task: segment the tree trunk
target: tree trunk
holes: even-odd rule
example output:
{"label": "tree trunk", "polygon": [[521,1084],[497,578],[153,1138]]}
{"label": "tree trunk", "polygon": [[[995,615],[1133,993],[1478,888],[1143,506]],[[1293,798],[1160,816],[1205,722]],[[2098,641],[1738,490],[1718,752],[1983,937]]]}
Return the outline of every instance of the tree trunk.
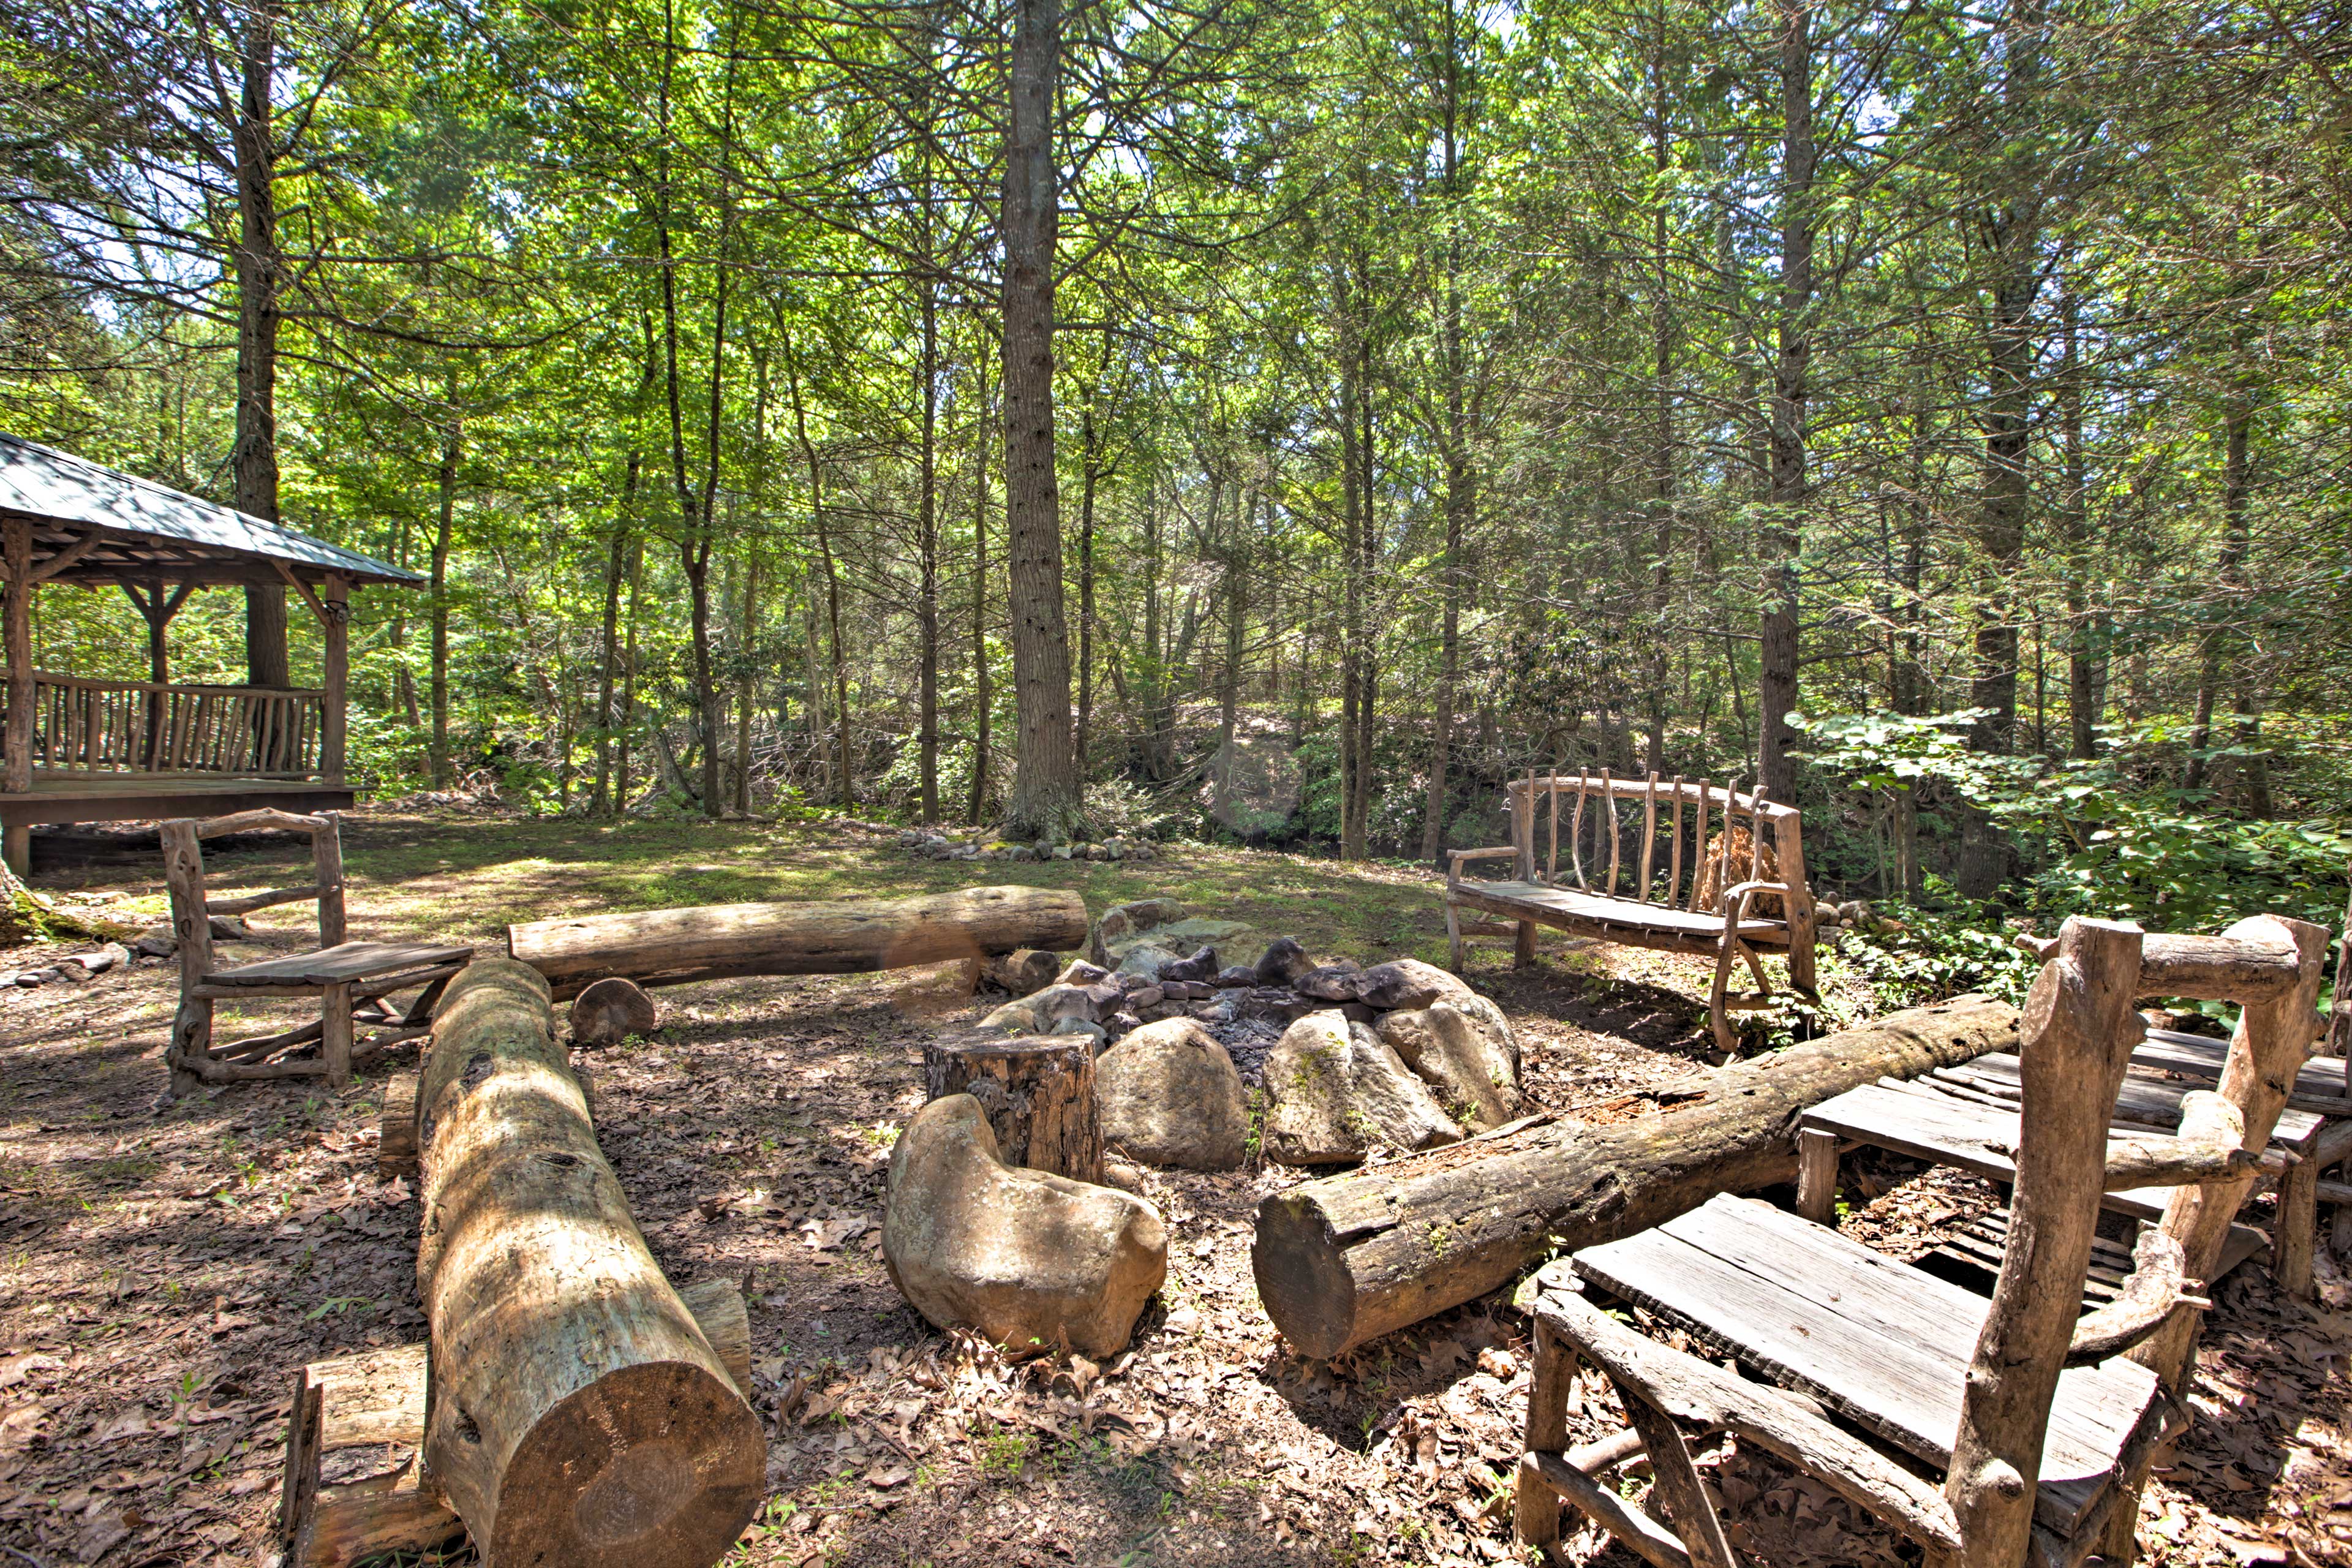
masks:
{"label": "tree trunk", "polygon": [[619,975],[646,987],[744,974],[862,973],[1031,949],[1062,952],[1082,947],[1088,930],[1084,902],[1076,892],[1008,887],[981,888],[902,900],[753,903],[594,915],[509,925],[508,953],[544,974],[560,995],[570,996],[595,979]]}
{"label": "tree trunk", "polygon": [[[276,0],[264,0],[244,15],[238,46],[241,76],[238,114],[232,132],[240,234],[234,258],[238,296],[236,431],[232,463],[236,509],[272,523],[279,520],[274,395],[281,310],[278,298],[283,265],[276,234],[274,97],[278,10]],[[281,584],[247,584],[245,590],[247,682],[254,686],[282,689],[290,686],[286,590]]]}
{"label": "tree trunk", "polygon": [[1656,1116],[1595,1128],[1564,1128],[1545,1119],[1272,1194],[1260,1204],[1252,1264],[1261,1299],[1275,1324],[1300,1354],[1322,1359],[1499,1288],[1549,1255],[1632,1235],[1721,1194],[1790,1181],[1796,1164],[1788,1130],[1798,1111],[1886,1074],[1907,1078],[2017,1045],[2018,1012],[2006,1005],[1972,996],[1902,1013],[1710,1075],[1699,1102]]}
{"label": "tree trunk", "polygon": [[1812,191],[1817,157],[1811,91],[1811,0],[1790,0],[1780,43],[1780,66],[1783,119],[1780,299],[1770,416],[1769,519],[1761,543],[1765,558],[1759,663],[1759,784],[1776,801],[1792,800],[1795,783],[1787,716],[1797,708],[1801,637],[1798,566],[1807,492],[1807,428],[1814,248]]}
{"label": "tree trunk", "polygon": [[766,1447],[763,1430],[688,1310],[653,1259],[595,1139],[585,1099],[558,1044],[544,982],[521,965],[493,960],[475,964],[454,982],[439,1005],[421,1088],[418,1285],[432,1332],[424,1459],[488,1563],[558,1562],[590,1568],[708,1568],[728,1552],[764,1492]]}
{"label": "tree trunk", "polygon": [[2084,414],[2084,374],[2079,327],[2079,299],[2070,285],[2062,303],[2063,342],[2060,380],[2061,444],[2065,489],[2059,510],[2066,542],[2064,590],[2068,621],[2068,755],[2080,761],[2095,757],[2095,731],[2100,721],[2106,635],[2089,601],[2089,553],[2092,548]]}
{"label": "tree trunk", "polygon": [[989,1034],[929,1040],[923,1049],[926,1100],[962,1092],[974,1096],[986,1114],[1004,1163],[1043,1171],[1098,1185],[1103,1180],[1104,1144],[1098,1117],[1093,1047],[1082,1037],[1033,1037],[1012,1039]]}
{"label": "tree trunk", "polygon": [[2250,547],[2248,510],[2252,484],[2251,450],[2252,386],[2242,372],[2232,385],[2224,407],[2223,536],[2216,564],[2217,602],[2210,613],[2218,623],[2209,626],[2200,638],[2200,660],[2189,760],[2183,778],[2184,788],[2203,788],[2213,771],[2202,753],[2213,744],[2212,719],[2227,654],[2237,641],[2232,624],[2245,613],[2245,565]]}
{"label": "tree trunk", "polygon": [[462,445],[462,426],[453,405],[448,412],[437,476],[438,497],[437,524],[430,556],[428,593],[430,602],[429,692],[431,710],[430,761],[433,786],[436,791],[451,788],[452,773],[448,733],[449,710],[449,608],[447,599],[447,571],[453,537],[456,482]]}
{"label": "tree trunk", "polygon": [[1007,500],[1008,599],[1014,670],[1016,771],[1007,817],[1015,835],[1066,839],[1081,826],[1083,805],[1071,731],[1071,668],[1065,619],[1053,395],[1055,268],[1060,188],[1054,138],[1062,10],[1060,0],[1016,0],[1009,77],[1011,98],[1000,231],[1004,249],[1002,343]]}
{"label": "tree trunk", "polygon": [[992,759],[993,685],[987,636],[989,587],[987,449],[987,382],[983,370],[976,374],[978,391],[974,451],[973,509],[974,551],[972,601],[972,645],[975,709],[973,772],[967,805],[967,818],[974,826],[982,824],[988,806]]}
{"label": "tree trunk", "polygon": [[642,454],[633,451],[627,459],[620,510],[609,547],[604,587],[599,668],[597,775],[590,810],[592,816],[618,815],[619,804],[611,793],[615,685],[619,664],[618,638],[621,594],[628,555],[635,497],[642,468]]}
{"label": "tree trunk", "polygon": [[[918,510],[919,588],[917,604],[919,706],[919,821],[927,826],[939,821],[939,726],[940,605],[937,496],[937,444],[939,357],[936,283],[927,273],[919,282],[920,352],[917,368],[920,417]],[[928,249],[929,226],[926,218],[925,241]]]}

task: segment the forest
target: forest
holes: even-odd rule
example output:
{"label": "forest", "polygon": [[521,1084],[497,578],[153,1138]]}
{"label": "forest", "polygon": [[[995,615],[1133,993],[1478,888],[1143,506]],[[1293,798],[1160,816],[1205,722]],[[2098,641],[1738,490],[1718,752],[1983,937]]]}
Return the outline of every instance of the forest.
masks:
{"label": "forest", "polygon": [[[352,620],[352,768],[376,796],[483,790],[537,814],[861,816],[1055,841],[1124,831],[1410,860],[1502,839],[1501,786],[1530,765],[1755,782],[1818,819],[1815,875],[1855,896],[2157,917],[2173,930],[2267,909],[2333,921],[2347,853],[2347,275],[2352,275],[2352,15],[2297,0],[1780,0],[1713,8],[1674,0],[1100,0],[113,1],[9,9],[0,48],[0,420],[11,430],[412,567],[425,589],[369,595]],[[198,593],[177,622],[174,679],[310,681],[319,633],[273,589]],[[42,597],[35,662],[97,676],[147,673],[136,605],[89,593]]]}

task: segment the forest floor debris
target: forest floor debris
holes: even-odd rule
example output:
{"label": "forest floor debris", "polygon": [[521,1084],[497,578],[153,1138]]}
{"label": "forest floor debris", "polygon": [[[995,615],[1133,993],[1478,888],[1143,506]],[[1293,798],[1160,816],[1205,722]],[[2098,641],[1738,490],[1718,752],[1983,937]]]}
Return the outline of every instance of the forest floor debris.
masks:
{"label": "forest floor debris", "polygon": [[[1325,1365],[1286,1354],[1257,1306],[1247,1259],[1255,1202],[1297,1172],[1144,1173],[1141,1183],[1170,1225],[1170,1280],[1127,1352],[1101,1362],[1060,1355],[1019,1364],[923,1324],[890,1288],[878,1257],[884,1174],[894,1131],[919,1101],[922,1025],[889,1006],[890,975],[731,980],[668,993],[658,1037],[593,1053],[603,1140],[656,1254],[674,1278],[749,1280],[758,1405],[770,1427],[772,1494],[731,1561],[741,1564],[1479,1564],[1508,1559],[1507,1484],[1525,1402],[1527,1325],[1498,1298],[1451,1311]],[[245,1086],[158,1108],[173,984],[168,963],[0,996],[0,1543],[48,1565],[250,1564],[268,1560],[290,1377],[302,1362],[423,1337],[413,1279],[417,1210],[407,1184],[375,1179],[376,1116],[387,1067],[338,1098],[309,1084]],[[907,857],[893,841],[793,829],[538,822],[372,812],[348,825],[354,936],[495,942],[507,921],[602,908],[942,890],[970,869]],[[2149,1494],[2141,1542],[2151,1564],[2325,1564],[2352,1553],[2352,1317],[2282,1299],[2257,1265],[2221,1288],[2194,1396],[2198,1425]],[[1547,942],[1539,967],[1514,974],[1498,943],[1481,947],[1473,974],[1520,1036],[1528,1095],[1546,1110],[1598,1122],[1651,1114],[1707,1070],[1699,967],[1686,960]],[[1177,847],[1148,868],[1093,860],[991,866],[990,877],[1081,889],[1094,910],[1160,891],[1364,962],[1443,953],[1435,888],[1421,872]],[[1776,1465],[1733,1452],[1708,1466],[1739,1546],[1777,1565],[1895,1563],[1893,1541]],[[1956,1175],[1874,1158],[1854,1166],[1851,1233],[1908,1255],[1990,1195]],[[119,863],[38,878],[45,887],[122,890],[117,908],[154,914],[161,886]],[[1608,1396],[1588,1387],[1576,1413],[1580,1440],[1616,1425]],[[224,858],[262,886],[293,846]],[[1580,1562],[1607,1552],[1589,1530],[1567,1542]],[[296,941],[265,928],[251,957]]]}

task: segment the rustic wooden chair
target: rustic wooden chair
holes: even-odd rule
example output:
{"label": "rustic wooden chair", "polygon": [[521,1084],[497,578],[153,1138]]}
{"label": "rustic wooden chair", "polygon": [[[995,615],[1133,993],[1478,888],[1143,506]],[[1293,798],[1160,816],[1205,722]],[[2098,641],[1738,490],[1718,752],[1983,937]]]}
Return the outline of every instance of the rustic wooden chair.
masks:
{"label": "rustic wooden chair", "polygon": [[[473,957],[470,946],[348,942],[339,823],[336,815],[302,816],[258,808],[212,819],[175,818],[162,823],[161,836],[180,963],[181,998],[167,1057],[174,1093],[190,1092],[200,1084],[319,1076],[339,1089],[352,1080],[356,1025],[374,1026],[370,1051],[428,1032],[431,1010],[447,982]],[[315,876],[312,885],[268,890],[216,901],[206,895],[202,840],[263,827],[305,833],[312,843]],[[226,968],[215,967],[211,919],[303,900],[318,903],[319,946],[311,951]],[[219,1000],[315,994],[322,998],[320,1020],[215,1048],[212,1043],[215,1005]],[[424,988],[404,1012],[393,1011],[386,998],[415,985]],[[320,1047],[316,1058],[291,1058],[285,1054],[316,1041]]]}
{"label": "rustic wooden chair", "polygon": [[[1727,1014],[1769,1005],[1772,994],[1759,952],[1785,952],[1791,987],[1811,996],[1815,985],[1815,912],[1805,875],[1799,813],[1752,790],[1743,800],[1737,784],[1718,789],[1707,782],[1615,779],[1611,773],[1538,776],[1511,782],[1512,845],[1450,852],[1444,898],[1453,969],[1463,968],[1465,935],[1512,933],[1518,964],[1533,962],[1538,924],[1624,945],[1711,955],[1717,962],[1708,1003],[1710,1028],[1718,1048],[1730,1053],[1738,1044]],[[1507,858],[1515,861],[1513,880],[1476,881],[1463,878],[1465,863]],[[1633,856],[1629,856],[1618,802],[1640,802],[1641,826]],[[1536,816],[1539,799],[1548,803],[1549,849],[1538,871]],[[1568,882],[1561,881],[1561,796],[1570,794]],[[1753,993],[1729,992],[1734,965],[1744,961],[1757,984]],[[1465,922],[1464,910],[1502,919]],[[1633,874],[1630,893],[1619,891],[1624,872]],[[1667,852],[1658,854],[1662,826]]]}
{"label": "rustic wooden chair", "polygon": [[[1537,1278],[1537,1348],[1516,1516],[1522,1541],[1544,1548],[1558,1541],[1563,1497],[1657,1568],[1732,1568],[1738,1560],[1693,1464],[1685,1431],[1725,1432],[1791,1465],[1926,1548],[1930,1568],[2073,1568],[2136,1501],[2136,1479],[2152,1447],[2183,1419],[2157,1372],[2120,1354],[2205,1302],[2185,1292],[2182,1241],[2168,1226],[2148,1228],[2136,1251],[2137,1268],[2113,1303],[2079,1317],[2104,1187],[2158,1171],[2173,1181],[2231,1182],[2242,1174],[2243,1110],[2232,1098],[2201,1095],[2179,1138],[2136,1140],[2128,1171],[2109,1169],[2108,1117],[2141,1027],[2133,1008],[2142,935],[2135,926],[2072,920],[2029,998],[2021,1056],[2027,1096],[2007,1247],[1991,1302],[1769,1205],[1724,1195],[1658,1228],[1578,1253]],[[1579,1357],[1601,1369],[1632,1421],[1627,1430],[1567,1452],[1565,1410]],[[1664,1346],[1582,1299],[1588,1283],[1639,1306],[1740,1371]],[[1646,1454],[1665,1523],[1626,1503],[1604,1473]]]}

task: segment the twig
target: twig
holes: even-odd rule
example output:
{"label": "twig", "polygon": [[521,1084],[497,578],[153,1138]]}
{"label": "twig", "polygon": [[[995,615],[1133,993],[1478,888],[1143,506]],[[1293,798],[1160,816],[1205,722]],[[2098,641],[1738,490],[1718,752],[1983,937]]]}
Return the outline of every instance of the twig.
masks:
{"label": "twig", "polygon": [[19,1548],[0,1542],[0,1552],[5,1552],[28,1564],[33,1568],[47,1568],[41,1560]]}

